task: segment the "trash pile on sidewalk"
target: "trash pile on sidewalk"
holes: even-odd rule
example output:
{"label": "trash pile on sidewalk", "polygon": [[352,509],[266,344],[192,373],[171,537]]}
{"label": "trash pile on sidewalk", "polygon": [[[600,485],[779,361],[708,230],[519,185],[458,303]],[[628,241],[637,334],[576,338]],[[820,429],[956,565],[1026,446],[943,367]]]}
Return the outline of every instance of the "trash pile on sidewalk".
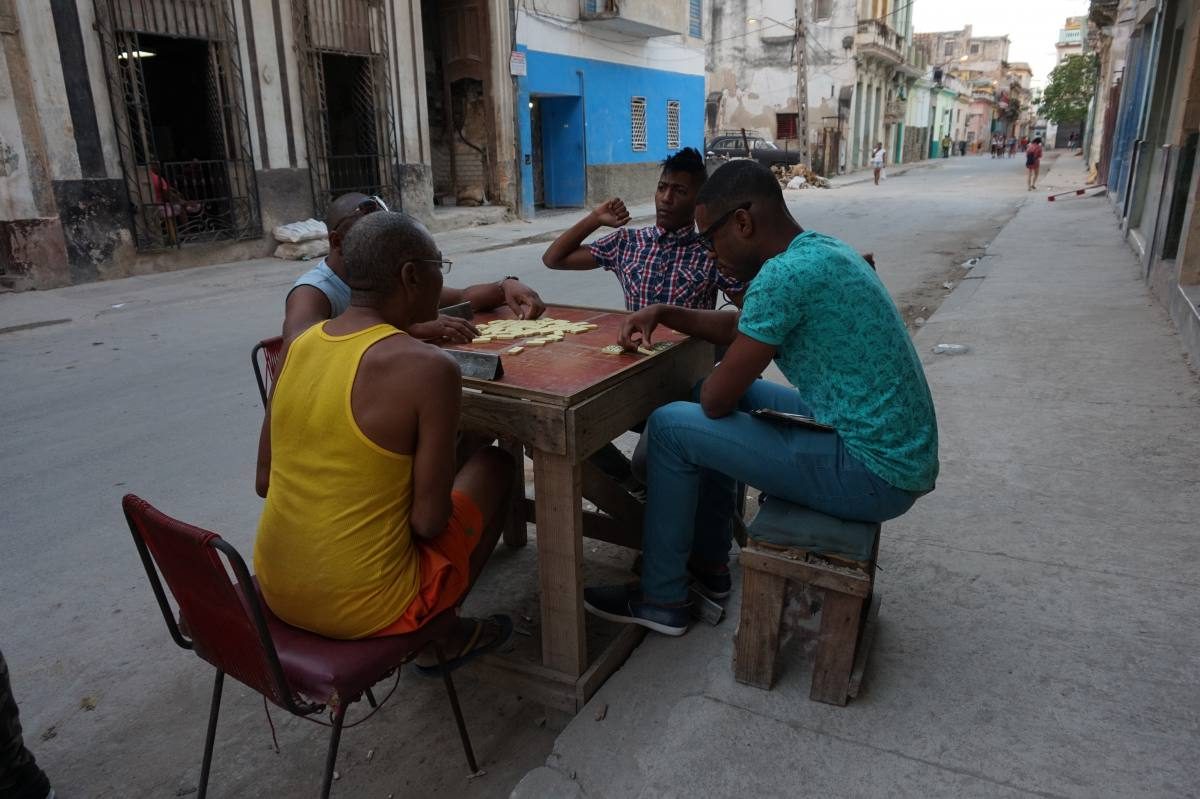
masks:
{"label": "trash pile on sidewalk", "polygon": [[288,260],[307,260],[327,255],[329,251],[328,232],[324,222],[310,218],[306,220],[277,226],[273,229],[272,234],[276,241],[280,242],[274,252],[276,258]]}
{"label": "trash pile on sidewalk", "polygon": [[804,189],[810,186],[825,188],[831,188],[828,180],[812,171],[809,167],[803,164],[787,165],[777,165],[771,167],[772,171],[780,182],[781,186],[788,189]]}

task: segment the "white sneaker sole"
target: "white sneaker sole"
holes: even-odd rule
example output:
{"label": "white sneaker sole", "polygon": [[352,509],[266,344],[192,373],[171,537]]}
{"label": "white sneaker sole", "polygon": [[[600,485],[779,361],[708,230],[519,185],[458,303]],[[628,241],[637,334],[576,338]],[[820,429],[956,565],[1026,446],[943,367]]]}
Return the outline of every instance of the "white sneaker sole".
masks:
{"label": "white sneaker sole", "polygon": [[662,634],[674,637],[680,637],[687,632],[688,627],[672,627],[633,616],[618,615],[607,612],[593,606],[585,600],[584,607],[590,613],[604,619],[618,623],[636,624]]}

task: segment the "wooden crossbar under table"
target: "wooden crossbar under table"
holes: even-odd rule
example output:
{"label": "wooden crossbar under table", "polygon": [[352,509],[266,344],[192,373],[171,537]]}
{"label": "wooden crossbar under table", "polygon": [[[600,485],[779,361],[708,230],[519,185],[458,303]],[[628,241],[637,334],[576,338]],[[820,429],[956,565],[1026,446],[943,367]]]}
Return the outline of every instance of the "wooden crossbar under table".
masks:
{"label": "wooden crossbar under table", "polygon": [[[481,659],[479,668],[547,704],[575,713],[629,654],[645,633],[642,627],[629,624],[605,650],[590,657],[586,645],[582,574],[584,536],[640,549],[642,505],[584,460],[665,403],[690,398],[694,385],[712,370],[713,346],[660,327],[652,340],[673,342],[672,347],[654,355],[602,353],[603,346],[614,344],[627,313],[570,306],[549,306],[544,316],[596,324],[597,329],[509,356],[503,351],[523,344],[524,339],[460,347],[501,353],[505,376],[494,381],[463,378],[462,429],[498,436],[521,461],[526,447],[531,450],[534,467],[534,501],[526,501],[523,476],[518,478],[504,541],[513,547],[525,544],[527,520],[536,523],[542,646],[542,665],[525,665],[495,654]],[[476,323],[512,316],[506,311],[476,315]],[[604,514],[583,511],[585,494]]]}

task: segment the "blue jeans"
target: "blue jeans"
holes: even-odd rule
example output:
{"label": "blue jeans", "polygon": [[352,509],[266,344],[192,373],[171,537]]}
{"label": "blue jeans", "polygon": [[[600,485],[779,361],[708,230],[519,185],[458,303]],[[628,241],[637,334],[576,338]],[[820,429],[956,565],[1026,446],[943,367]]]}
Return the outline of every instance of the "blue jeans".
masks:
{"label": "blue jeans", "polygon": [[809,415],[795,388],[759,379],[746,392],[735,411],[722,419],[708,419],[697,402],[674,402],[655,411],[648,420],[647,501],[644,523],[642,590],[645,599],[663,604],[686,600],[688,557],[711,564],[726,563],[731,544],[736,484],[740,482],[763,490],[766,494],[843,519],[879,522],[904,514],[918,495],[895,487],[875,475],[846,450],[840,435],[759,419],[748,414],[751,409],[764,408]]}

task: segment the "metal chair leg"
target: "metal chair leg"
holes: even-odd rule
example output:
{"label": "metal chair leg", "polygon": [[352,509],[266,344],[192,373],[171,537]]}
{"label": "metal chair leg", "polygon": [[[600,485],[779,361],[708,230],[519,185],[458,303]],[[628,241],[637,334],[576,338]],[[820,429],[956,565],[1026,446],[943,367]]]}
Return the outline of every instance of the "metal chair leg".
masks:
{"label": "metal chair leg", "polygon": [[210,771],[219,711],[222,695],[224,672],[218,668],[214,681],[204,753],[197,794],[198,799],[205,799]]}
{"label": "metal chair leg", "polygon": [[443,674],[444,682],[463,746],[471,774],[477,774],[479,770],[459,703],[456,691],[449,671],[445,667],[445,661],[443,651],[440,642],[436,642],[434,648],[439,667]]}
{"label": "metal chair leg", "polygon": [[365,690],[365,696],[368,702],[369,706],[373,709],[378,708],[377,702],[370,688]]}
{"label": "metal chair leg", "polygon": [[326,765],[321,794],[321,799],[329,799],[340,739],[345,716],[345,707],[339,707],[334,711],[333,723],[327,755]]}

